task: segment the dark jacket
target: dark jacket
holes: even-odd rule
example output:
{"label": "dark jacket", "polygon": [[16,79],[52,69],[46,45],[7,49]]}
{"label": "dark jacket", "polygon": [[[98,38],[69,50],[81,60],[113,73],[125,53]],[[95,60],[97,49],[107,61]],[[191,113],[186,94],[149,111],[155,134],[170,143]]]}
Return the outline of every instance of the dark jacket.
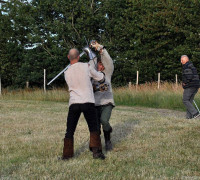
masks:
{"label": "dark jacket", "polygon": [[183,88],[185,89],[190,87],[194,87],[199,88],[200,84],[199,76],[196,69],[191,61],[188,61],[187,63],[183,65],[182,78]]}

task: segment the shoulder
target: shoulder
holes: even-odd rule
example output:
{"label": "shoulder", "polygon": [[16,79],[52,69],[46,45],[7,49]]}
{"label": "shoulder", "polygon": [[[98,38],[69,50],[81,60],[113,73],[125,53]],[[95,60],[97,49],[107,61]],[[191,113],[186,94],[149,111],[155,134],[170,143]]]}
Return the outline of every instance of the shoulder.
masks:
{"label": "shoulder", "polygon": [[190,68],[194,67],[193,63],[189,61],[188,66]]}
{"label": "shoulder", "polygon": [[77,64],[80,66],[88,66],[88,63],[78,62]]}
{"label": "shoulder", "polygon": [[71,68],[71,65],[70,64],[68,68],[64,73],[64,74],[68,74],[66,73],[69,72]]}
{"label": "shoulder", "polygon": [[70,66],[71,68],[71,69],[84,67],[87,66],[87,63],[78,62]]}
{"label": "shoulder", "polygon": [[88,63],[84,63],[80,62],[77,67],[78,70],[83,71],[88,71],[90,69],[90,65]]}

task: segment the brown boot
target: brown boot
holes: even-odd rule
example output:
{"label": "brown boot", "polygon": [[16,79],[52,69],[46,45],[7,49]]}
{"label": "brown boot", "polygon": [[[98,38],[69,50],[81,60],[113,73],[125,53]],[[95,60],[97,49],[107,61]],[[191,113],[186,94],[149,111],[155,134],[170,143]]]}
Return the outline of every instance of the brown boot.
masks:
{"label": "brown boot", "polygon": [[100,137],[99,132],[90,132],[90,143],[89,147],[90,149],[93,153],[93,158],[96,159],[103,159],[101,160],[105,159],[105,157],[103,153],[102,152],[102,148],[101,141]]}
{"label": "brown boot", "polygon": [[64,138],[64,142],[63,153],[62,159],[65,160],[72,158],[74,154],[74,147],[73,138]]}

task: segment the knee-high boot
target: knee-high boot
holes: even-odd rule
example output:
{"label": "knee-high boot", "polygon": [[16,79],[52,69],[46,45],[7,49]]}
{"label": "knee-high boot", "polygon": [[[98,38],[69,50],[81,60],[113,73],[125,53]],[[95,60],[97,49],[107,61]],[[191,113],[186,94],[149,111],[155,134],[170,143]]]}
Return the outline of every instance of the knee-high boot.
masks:
{"label": "knee-high boot", "polygon": [[112,129],[109,131],[104,131],[105,145],[106,152],[107,151],[111,151],[112,149],[112,144],[110,138],[111,140],[111,135]]}
{"label": "knee-high boot", "polygon": [[90,149],[93,153],[93,158],[96,159],[100,159],[104,160],[105,158],[104,154],[102,152],[102,148],[100,136],[99,132],[90,132],[90,142],[89,147]]}
{"label": "knee-high boot", "polygon": [[73,157],[74,153],[74,145],[73,138],[64,138],[64,142],[63,153],[62,159],[65,160],[66,160]]}

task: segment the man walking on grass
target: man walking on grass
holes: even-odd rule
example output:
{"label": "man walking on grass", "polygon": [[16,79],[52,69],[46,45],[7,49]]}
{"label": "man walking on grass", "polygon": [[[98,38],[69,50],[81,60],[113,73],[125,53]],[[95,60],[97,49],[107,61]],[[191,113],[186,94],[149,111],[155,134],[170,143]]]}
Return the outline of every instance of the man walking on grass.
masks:
{"label": "man walking on grass", "polygon": [[103,72],[98,72],[87,63],[83,63],[79,62],[79,53],[77,49],[72,49],[69,51],[68,58],[70,61],[70,66],[66,72],[65,70],[65,79],[68,85],[70,94],[69,105],[69,110],[67,120],[67,127],[64,142],[63,154],[62,159],[65,160],[71,158],[74,154],[74,133],[81,113],[83,113],[88,125],[90,133],[90,142],[89,147],[93,154],[93,158],[98,159],[106,159],[102,152],[102,148],[99,130],[98,125],[97,115],[94,103],[95,103],[93,89],[91,82],[91,78],[101,83],[105,81]]}
{"label": "man walking on grass", "polygon": [[99,122],[99,127],[101,130],[101,124],[103,129],[105,141],[105,145],[106,151],[108,151],[112,150],[111,136],[112,128],[109,122],[111,115],[112,110],[115,105],[114,102],[112,90],[111,79],[114,69],[114,67],[112,59],[105,48],[101,45],[96,42],[98,41],[93,41],[92,40],[91,45],[100,55],[100,59],[91,60],[89,63],[99,71],[102,71],[105,75],[105,87],[97,88],[95,87],[99,87],[99,82],[95,81],[93,81],[94,90],[95,104],[97,110]]}
{"label": "man walking on grass", "polygon": [[184,89],[183,98],[183,102],[187,110],[186,118],[189,119],[191,119],[196,118],[200,116],[199,112],[197,111],[193,105],[193,101],[195,96],[198,91],[200,84],[199,76],[196,69],[191,61],[189,61],[189,59],[187,55],[182,55],[181,58],[181,62],[183,66],[182,75],[182,85]]}

